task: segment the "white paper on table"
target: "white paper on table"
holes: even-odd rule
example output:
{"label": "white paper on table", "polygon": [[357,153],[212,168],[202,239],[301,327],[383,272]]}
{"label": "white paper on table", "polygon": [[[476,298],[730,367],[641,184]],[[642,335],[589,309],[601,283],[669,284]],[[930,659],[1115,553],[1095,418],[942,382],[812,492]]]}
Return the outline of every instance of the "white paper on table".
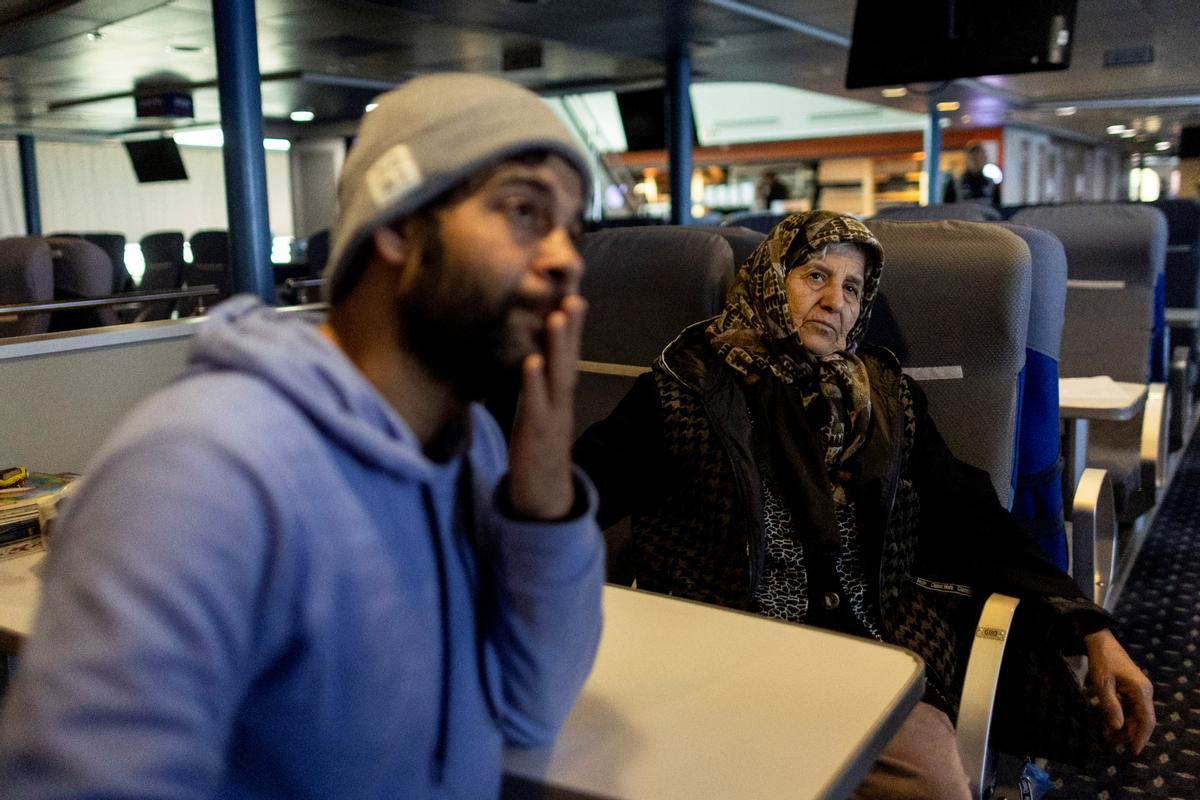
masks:
{"label": "white paper on table", "polygon": [[1090,377],[1063,378],[1059,380],[1059,405],[1070,406],[1082,406],[1124,408],[1137,402],[1146,389],[1144,384],[1121,382],[1114,381],[1110,376],[1094,376]]}

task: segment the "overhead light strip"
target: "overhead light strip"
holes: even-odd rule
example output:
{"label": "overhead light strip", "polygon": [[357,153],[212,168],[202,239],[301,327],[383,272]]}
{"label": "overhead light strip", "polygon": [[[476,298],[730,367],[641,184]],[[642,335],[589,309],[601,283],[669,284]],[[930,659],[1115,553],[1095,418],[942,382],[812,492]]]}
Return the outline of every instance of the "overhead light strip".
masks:
{"label": "overhead light strip", "polygon": [[1131,98],[1049,100],[1041,101],[1030,105],[1030,109],[1043,110],[1054,109],[1058,107],[1071,106],[1077,109],[1095,109],[1165,107],[1176,106],[1200,106],[1200,95],[1177,95],[1153,97]]}

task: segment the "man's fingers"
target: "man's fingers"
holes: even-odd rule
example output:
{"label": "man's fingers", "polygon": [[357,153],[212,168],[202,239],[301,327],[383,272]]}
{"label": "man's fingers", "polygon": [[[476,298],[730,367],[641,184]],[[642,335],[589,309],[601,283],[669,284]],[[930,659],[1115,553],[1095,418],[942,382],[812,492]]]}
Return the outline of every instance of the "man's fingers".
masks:
{"label": "man's fingers", "polygon": [[583,322],[586,311],[586,301],[577,295],[569,295],[564,300],[560,309],[553,312],[546,318],[547,364],[549,400],[554,405],[571,404],[573,399]]}
{"label": "man's fingers", "polygon": [[548,402],[545,371],[545,358],[539,353],[534,353],[527,356],[522,363],[522,382],[516,418],[517,425],[528,419],[541,419],[548,410]]}

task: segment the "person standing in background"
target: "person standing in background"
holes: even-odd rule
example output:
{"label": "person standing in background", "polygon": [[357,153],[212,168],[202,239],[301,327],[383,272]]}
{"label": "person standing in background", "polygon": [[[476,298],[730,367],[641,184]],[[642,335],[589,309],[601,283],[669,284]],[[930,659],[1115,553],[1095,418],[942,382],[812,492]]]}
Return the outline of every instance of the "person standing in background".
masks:
{"label": "person standing in background", "polygon": [[785,200],[789,198],[789,192],[786,186],[779,180],[776,172],[768,171],[763,173],[756,186],[756,207],[760,210],[770,211],[773,203],[777,200]]}
{"label": "person standing in background", "polygon": [[988,203],[998,208],[1000,204],[999,185],[984,173],[984,169],[989,162],[987,152],[982,143],[972,140],[967,143],[964,149],[966,160],[966,168],[956,181],[952,176],[946,183],[943,202],[947,203],[962,202],[979,202]]}

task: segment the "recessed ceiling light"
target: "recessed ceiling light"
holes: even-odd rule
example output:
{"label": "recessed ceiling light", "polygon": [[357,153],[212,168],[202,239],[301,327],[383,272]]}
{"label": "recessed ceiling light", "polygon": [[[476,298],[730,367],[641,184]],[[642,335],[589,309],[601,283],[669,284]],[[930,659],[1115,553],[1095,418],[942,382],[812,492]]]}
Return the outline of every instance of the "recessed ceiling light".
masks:
{"label": "recessed ceiling light", "polygon": [[100,40],[104,37],[104,33],[99,29],[94,29],[96,30],[90,31],[86,34],[87,39],[94,42]]}
{"label": "recessed ceiling light", "polygon": [[1136,134],[1136,130],[1126,129],[1120,133],[1121,138],[1133,138]]}
{"label": "recessed ceiling light", "polygon": [[957,101],[943,101],[936,104],[937,111],[947,112],[951,112],[959,110],[961,104]]}
{"label": "recessed ceiling light", "polygon": [[882,96],[886,98],[900,98],[905,96],[909,93],[906,87],[901,86],[897,87],[886,88],[881,91]]}
{"label": "recessed ceiling light", "polygon": [[315,115],[314,111],[301,109],[292,112],[289,116],[292,121],[297,122],[310,122],[315,119]]}
{"label": "recessed ceiling light", "polygon": [[1107,127],[1106,130],[1107,133],[1113,135],[1118,135],[1123,133],[1127,130],[1123,124],[1115,124]]}
{"label": "recessed ceiling light", "polygon": [[971,115],[967,114],[963,114],[961,117],[961,122],[964,124],[969,124],[972,119]]}
{"label": "recessed ceiling light", "polygon": [[1159,151],[1165,151],[1170,149],[1171,145],[1170,141],[1161,141],[1155,144],[1155,149]]}
{"label": "recessed ceiling light", "polygon": [[1065,106],[1063,107],[1059,107],[1055,109],[1055,114],[1062,117],[1071,116],[1077,113],[1077,108],[1072,106]]}
{"label": "recessed ceiling light", "polygon": [[374,110],[378,107],[378,103],[372,102],[373,103],[368,103],[365,107],[364,112],[370,112]]}

